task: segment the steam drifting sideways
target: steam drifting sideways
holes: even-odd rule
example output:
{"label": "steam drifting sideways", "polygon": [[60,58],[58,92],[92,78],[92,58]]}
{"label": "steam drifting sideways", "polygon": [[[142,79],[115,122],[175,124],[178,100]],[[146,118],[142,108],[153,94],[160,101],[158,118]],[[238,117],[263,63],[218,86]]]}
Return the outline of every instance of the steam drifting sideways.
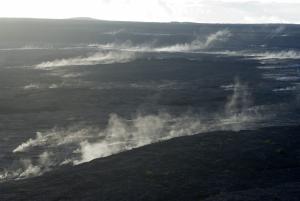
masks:
{"label": "steam drifting sideways", "polygon": [[125,63],[135,59],[135,55],[133,52],[117,51],[104,51],[100,52],[97,52],[85,57],[77,57],[64,59],[60,59],[52,61],[49,61],[43,62],[37,65],[36,66],[37,69],[48,69],[65,66],[86,65],[106,64],[119,63]]}
{"label": "steam drifting sideways", "polygon": [[127,41],[123,43],[118,43],[96,44],[90,44],[89,47],[94,47],[102,49],[114,49],[130,51],[139,52],[190,52],[199,51],[212,47],[216,44],[220,42],[226,42],[232,35],[232,34],[229,30],[225,29],[224,29],[211,34],[207,36],[205,40],[201,40],[199,35],[195,37],[197,38],[191,41],[192,42],[181,43],[173,44],[175,45],[161,46],[155,44],[155,41],[142,44],[138,45],[134,45],[131,41]]}
{"label": "steam drifting sideways", "polygon": [[162,47],[154,49],[154,51],[158,51],[158,52],[162,51],[169,52],[189,52],[202,50],[208,48],[212,46],[216,43],[219,42],[223,42],[228,40],[232,35],[229,30],[222,30],[208,36],[205,41],[201,41],[199,38],[195,40],[194,40],[190,43],[178,44],[170,46],[164,47]]}
{"label": "steam drifting sideways", "polygon": [[[135,60],[139,58],[143,57],[143,53],[154,53],[167,52],[171,53],[182,52],[182,53],[197,52],[212,47],[217,44],[222,42],[226,42],[232,35],[229,30],[225,29],[216,32],[208,35],[206,38],[201,40],[199,36],[196,36],[196,38],[190,42],[182,43],[177,43],[172,45],[162,46],[156,43],[156,41],[152,41],[145,43],[135,45],[129,40],[122,42],[116,42],[112,43],[100,44],[76,45],[76,49],[83,49],[88,50],[88,53],[84,55],[57,59],[48,61],[44,61],[32,66],[34,69],[47,70],[53,70],[58,69],[62,67],[83,66],[89,66],[101,64],[127,63]],[[65,48],[49,48],[44,50],[49,50],[54,51],[58,49],[63,50],[71,50],[71,47],[67,47]]]}
{"label": "steam drifting sideways", "polygon": [[232,95],[229,96],[223,110],[211,116],[196,114],[186,113],[179,116],[175,116],[165,112],[161,112],[158,114],[151,114],[145,115],[137,114],[133,119],[126,119],[116,114],[111,114],[106,128],[102,129],[96,126],[94,127],[89,126],[83,127],[74,126],[67,129],[61,129],[57,128],[50,130],[37,133],[35,138],[31,138],[14,149],[13,153],[22,156],[23,153],[40,152],[36,159],[21,158],[18,163],[17,167],[6,169],[0,174],[0,179],[3,181],[11,179],[20,179],[40,175],[62,165],[70,164],[75,165],[93,160],[93,159],[107,156],[156,142],[170,139],[176,137],[196,134],[204,132],[220,130],[238,130],[257,127],[260,123],[272,117],[268,112],[268,108],[263,106],[258,107],[253,105],[251,101],[251,92],[246,85],[236,80],[233,86]]}
{"label": "steam drifting sideways", "polygon": [[225,29],[225,30],[218,31],[207,36],[207,38],[203,41],[200,40],[199,37],[189,43],[179,43],[174,45],[166,46],[161,46],[155,47],[154,42],[151,42],[139,45],[133,45],[131,41],[127,41],[123,43],[94,44],[91,44],[86,47],[95,48],[95,47],[100,50],[96,52],[88,54],[90,55],[84,56],[74,57],[70,58],[58,59],[52,61],[48,61],[42,62],[34,66],[35,68],[48,70],[53,69],[60,67],[67,66],[84,66],[102,64],[125,63],[135,60],[139,55],[136,53],[149,52],[190,52],[202,50],[211,47],[217,43],[227,41],[232,35],[229,30]]}
{"label": "steam drifting sideways", "polygon": [[[12,65],[22,65],[30,68],[0,68],[0,77],[3,71],[17,77],[15,84],[7,80],[8,85],[0,89],[14,101],[9,102],[8,99],[0,99],[0,108],[5,108],[10,122],[20,122],[27,130],[21,127],[25,134],[19,133],[21,129],[15,129],[13,124],[10,129],[15,131],[10,139],[15,137],[18,141],[5,149],[9,156],[3,159],[4,165],[0,170],[0,182],[22,179],[37,176],[66,165],[75,166],[98,158],[105,157],[146,145],[179,137],[214,131],[230,130],[235,131],[277,125],[294,117],[289,116],[295,104],[298,108],[299,95],[295,95],[299,90],[299,65],[294,63],[300,56],[298,49],[270,48],[266,46],[247,44],[248,35],[255,34],[246,29],[238,32],[236,26],[223,26],[198,30],[203,34],[183,33],[180,28],[173,33],[148,33],[146,29],[141,31],[148,34],[135,34],[122,30],[108,34],[97,40],[83,40],[86,42],[66,43],[69,47],[41,46],[25,46],[21,48],[2,48],[1,53],[7,58],[20,54],[20,59],[31,55],[33,59],[21,59]],[[279,28],[269,38],[276,40],[287,29]],[[261,36],[248,38],[251,43]],[[38,115],[28,122],[23,120]],[[288,116],[280,110],[289,110]],[[283,120],[279,119],[284,115],[288,117]],[[22,101],[14,99],[22,96]],[[235,41],[241,37],[244,41]],[[15,95],[10,89],[16,90]],[[240,47],[241,42],[245,45]]]}

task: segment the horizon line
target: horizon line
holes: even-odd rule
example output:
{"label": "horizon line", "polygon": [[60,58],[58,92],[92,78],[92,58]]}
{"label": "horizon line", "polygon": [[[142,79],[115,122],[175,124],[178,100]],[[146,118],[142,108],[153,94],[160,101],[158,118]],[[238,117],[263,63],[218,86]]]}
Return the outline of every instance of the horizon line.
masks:
{"label": "horizon line", "polygon": [[0,20],[6,19],[23,20],[65,20],[84,21],[103,21],[110,22],[139,23],[158,23],[164,24],[162,23],[169,24],[175,23],[182,24],[212,24],[210,25],[218,24],[222,24],[227,25],[225,24],[232,25],[300,25],[300,23],[296,23],[278,22],[265,22],[255,23],[235,22],[206,22],[186,21],[151,21],[123,20],[113,20],[101,19],[90,17],[78,17],[58,18],[53,18],[25,17],[0,17]]}

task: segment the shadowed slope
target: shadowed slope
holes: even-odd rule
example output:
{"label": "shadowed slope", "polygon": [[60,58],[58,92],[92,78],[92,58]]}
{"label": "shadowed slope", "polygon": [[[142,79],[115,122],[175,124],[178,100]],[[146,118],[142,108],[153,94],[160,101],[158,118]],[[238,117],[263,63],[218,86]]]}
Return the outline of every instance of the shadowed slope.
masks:
{"label": "shadowed slope", "polygon": [[48,173],[43,176],[30,179],[4,183],[0,184],[0,197],[2,201],[11,200],[34,200],[39,201],[70,200],[74,201],[79,200],[89,201],[100,200],[128,200],[132,201],[139,200],[190,200],[291,200],[300,200],[300,173],[300,149],[299,145],[300,141],[299,133],[300,127],[275,127],[251,131],[229,132],[216,132],[186,137],[182,137],[132,150],[105,158],[99,159],[74,167],[67,167]]}

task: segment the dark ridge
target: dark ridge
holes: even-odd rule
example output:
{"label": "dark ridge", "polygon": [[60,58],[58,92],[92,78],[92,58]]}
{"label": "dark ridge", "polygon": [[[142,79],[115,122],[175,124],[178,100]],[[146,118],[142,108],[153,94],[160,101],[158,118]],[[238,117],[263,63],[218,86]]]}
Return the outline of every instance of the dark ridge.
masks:
{"label": "dark ridge", "polygon": [[144,201],[148,200],[175,201],[198,201],[203,200],[250,201],[293,201],[300,200],[300,136],[300,126],[296,127],[273,127],[250,131],[230,132],[215,132],[178,138],[150,145],[108,157],[94,160],[88,163],[73,167],[64,167],[56,171],[50,172],[42,176],[25,180],[13,181],[0,184],[0,201],[19,201],[23,200],[46,201],[93,201],[97,200],[114,201]]}

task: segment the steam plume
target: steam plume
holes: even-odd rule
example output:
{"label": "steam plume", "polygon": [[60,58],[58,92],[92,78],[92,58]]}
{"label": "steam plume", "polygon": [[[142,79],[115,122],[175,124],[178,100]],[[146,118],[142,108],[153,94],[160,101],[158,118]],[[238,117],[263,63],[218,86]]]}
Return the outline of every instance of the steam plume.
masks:
{"label": "steam plume", "polygon": [[84,65],[108,64],[115,63],[125,63],[131,61],[135,59],[135,55],[133,52],[115,51],[110,51],[106,52],[98,52],[86,57],[76,57],[72,58],[62,59],[51,61],[43,62],[37,65],[36,64],[36,68],[41,69],[49,69],[57,67],[67,66]]}
{"label": "steam plume", "polygon": [[233,86],[233,93],[228,97],[228,101],[225,105],[224,110],[211,116],[192,113],[188,113],[177,116],[164,112],[153,114],[144,115],[138,114],[132,119],[126,119],[116,114],[111,114],[107,125],[104,129],[97,127],[75,127],[67,129],[55,129],[44,132],[38,132],[35,138],[30,139],[16,147],[12,152],[21,154],[42,148],[47,154],[41,153],[37,161],[25,161],[21,160],[19,169],[6,171],[0,174],[1,180],[23,178],[40,175],[43,173],[61,165],[70,164],[76,165],[82,163],[98,158],[107,156],[156,142],[170,139],[176,137],[196,134],[205,132],[221,130],[238,130],[251,128],[255,128],[259,122],[269,118],[264,107],[256,107],[252,105],[251,94],[247,85],[243,84],[237,79]]}

